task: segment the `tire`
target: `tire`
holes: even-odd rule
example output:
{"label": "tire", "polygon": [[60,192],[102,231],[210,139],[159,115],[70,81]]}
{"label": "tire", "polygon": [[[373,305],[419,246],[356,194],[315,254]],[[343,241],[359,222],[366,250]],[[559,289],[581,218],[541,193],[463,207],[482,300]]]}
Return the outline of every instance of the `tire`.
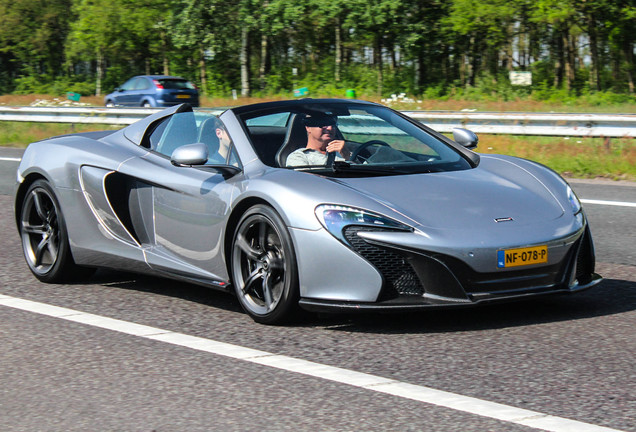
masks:
{"label": "tire", "polygon": [[37,180],[29,188],[21,204],[20,223],[19,228],[24,256],[28,266],[38,280],[49,283],[58,283],[73,280],[90,275],[94,269],[77,266],[73,260],[70,249],[66,227],[59,203],[52,188],[46,180]]}
{"label": "tire", "polygon": [[151,108],[152,106],[150,102],[149,101],[145,101],[142,103],[142,107],[147,108]]}
{"label": "tire", "polygon": [[109,100],[107,102],[106,100],[105,106],[108,107],[115,107],[115,105],[113,101]]}
{"label": "tire", "polygon": [[231,266],[234,289],[242,307],[254,321],[265,324],[281,324],[289,321],[298,311],[299,288],[296,259],[290,235],[281,218],[272,208],[264,205],[255,205],[242,215],[233,236]]}

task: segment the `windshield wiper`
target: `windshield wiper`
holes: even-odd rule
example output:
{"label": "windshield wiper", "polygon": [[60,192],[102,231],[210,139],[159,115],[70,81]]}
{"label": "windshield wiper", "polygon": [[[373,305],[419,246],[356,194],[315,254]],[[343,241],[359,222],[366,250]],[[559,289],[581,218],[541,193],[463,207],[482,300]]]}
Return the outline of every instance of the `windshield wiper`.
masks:
{"label": "windshield wiper", "polygon": [[370,174],[380,174],[384,175],[391,174],[406,174],[411,172],[399,169],[398,169],[393,165],[381,166],[366,164],[354,164],[344,161],[334,161],[334,162],[331,168],[334,173],[355,172]]}
{"label": "windshield wiper", "polygon": [[412,169],[399,169],[394,165],[386,165],[382,166],[367,164],[354,164],[344,161],[334,161],[332,166],[319,165],[291,167],[295,170],[299,171],[323,174],[359,174],[382,175],[392,175],[411,174],[413,173]]}

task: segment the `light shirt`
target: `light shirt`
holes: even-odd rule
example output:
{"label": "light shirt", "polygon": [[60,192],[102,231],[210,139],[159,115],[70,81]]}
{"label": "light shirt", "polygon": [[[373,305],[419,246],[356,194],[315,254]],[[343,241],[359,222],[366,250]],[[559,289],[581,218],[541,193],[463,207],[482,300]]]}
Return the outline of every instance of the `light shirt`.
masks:
{"label": "light shirt", "polygon": [[[319,151],[307,148],[299,148],[288,155],[286,162],[286,166],[299,166],[326,165],[328,155]],[[335,160],[340,161],[346,160],[338,153],[336,153]]]}

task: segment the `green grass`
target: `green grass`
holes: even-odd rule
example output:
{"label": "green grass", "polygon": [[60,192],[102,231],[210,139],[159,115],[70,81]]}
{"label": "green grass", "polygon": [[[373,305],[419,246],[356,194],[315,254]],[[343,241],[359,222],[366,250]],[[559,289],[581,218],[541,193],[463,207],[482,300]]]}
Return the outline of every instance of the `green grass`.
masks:
{"label": "green grass", "polygon": [[543,164],[566,176],[581,178],[605,178],[617,180],[636,180],[636,140],[628,138],[615,138],[611,139],[593,138],[559,137],[543,137],[488,135],[481,134],[478,152],[505,154],[533,160]]}
{"label": "green grass", "polygon": [[24,148],[30,143],[54,136],[72,133],[109,129],[111,126],[99,125],[84,125],[80,124],[76,125],[68,124],[46,123],[26,122],[12,122],[0,121],[0,146]]}

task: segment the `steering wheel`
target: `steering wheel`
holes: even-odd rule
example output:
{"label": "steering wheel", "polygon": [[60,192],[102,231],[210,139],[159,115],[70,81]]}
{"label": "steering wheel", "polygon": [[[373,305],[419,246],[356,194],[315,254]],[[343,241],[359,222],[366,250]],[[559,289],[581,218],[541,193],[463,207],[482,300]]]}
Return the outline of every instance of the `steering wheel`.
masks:
{"label": "steering wheel", "polygon": [[353,151],[352,152],[349,159],[350,161],[354,161],[360,154],[361,152],[365,150],[369,147],[373,145],[376,145],[389,147],[391,146],[387,143],[381,140],[373,139],[375,140],[370,140],[364,143],[363,143]]}

